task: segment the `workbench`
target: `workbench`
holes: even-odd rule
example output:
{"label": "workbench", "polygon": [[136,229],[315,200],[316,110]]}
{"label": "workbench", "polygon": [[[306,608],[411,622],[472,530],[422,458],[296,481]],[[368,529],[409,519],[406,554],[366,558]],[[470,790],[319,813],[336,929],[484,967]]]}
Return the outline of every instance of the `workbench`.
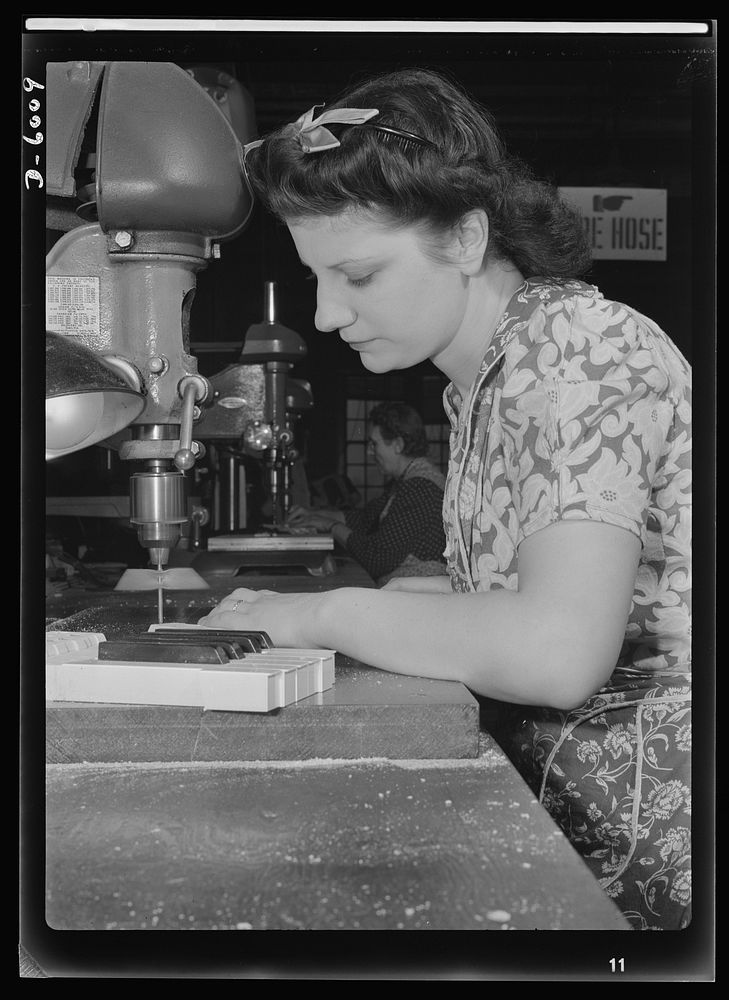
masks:
{"label": "workbench", "polygon": [[[46,715],[46,742],[48,763],[241,761],[355,758],[456,759],[478,755],[479,704],[463,685],[449,681],[410,677],[378,670],[337,654],[335,684],[331,689],[270,713],[205,711],[173,706],[110,705],[57,702],[48,705]],[[46,602],[46,629],[52,631],[97,633],[112,639],[145,633],[156,617],[156,592],[62,591]],[[340,558],[333,576],[257,574],[249,579],[209,577],[209,590],[165,591],[165,621],[193,624],[235,587],[248,586],[271,590],[317,592],[336,586],[373,586],[372,580],[353,560]]]}
{"label": "workbench", "polygon": [[[388,674],[338,656],[337,677],[328,710],[364,720],[391,713],[387,726],[380,727],[378,753],[355,726],[348,742],[346,724],[320,741],[304,742],[296,725],[258,719],[253,746],[262,752],[241,751],[241,742],[220,739],[200,755],[201,720],[174,723],[159,715],[157,729],[125,706],[47,705],[49,738],[46,762],[46,921],[55,930],[443,930],[626,930],[629,926],[488,732],[479,726],[478,702],[461,684]],[[137,609],[118,593],[64,593],[46,602],[46,627],[55,630],[138,629],[153,621],[154,593],[139,595]],[[344,576],[236,580],[232,584],[293,591],[365,583],[345,567]],[[222,589],[166,595],[176,620],[194,621],[232,589],[227,582]],[[396,723],[413,710],[426,720],[416,756],[407,753]],[[435,730],[439,710],[459,734],[449,750]],[[352,676],[373,692],[369,705],[351,705]],[[320,694],[318,705],[287,706],[280,713],[327,711]],[[407,698],[377,697],[378,685],[391,695],[405,683]],[[446,750],[428,757],[428,735]],[[159,738],[159,727],[177,732],[174,739]],[[82,742],[85,718],[90,733]]]}

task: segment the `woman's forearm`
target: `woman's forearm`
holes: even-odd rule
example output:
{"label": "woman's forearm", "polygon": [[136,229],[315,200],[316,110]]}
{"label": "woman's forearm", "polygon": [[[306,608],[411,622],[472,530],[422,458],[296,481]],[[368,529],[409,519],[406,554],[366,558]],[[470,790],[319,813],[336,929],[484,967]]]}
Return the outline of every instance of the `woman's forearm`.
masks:
{"label": "woman's forearm", "polygon": [[615,668],[624,639],[641,548],[637,535],[613,525],[586,521],[558,523],[533,534],[520,545],[518,589],[495,589],[465,593],[430,593],[348,587],[314,594],[276,594],[268,591],[236,590],[200,621],[209,627],[267,630],[277,646],[332,648],[372,666],[399,673],[460,681],[476,693],[499,700],[564,709],[576,708],[604,685]]}
{"label": "woman's forearm", "polygon": [[345,548],[352,531],[347,525],[340,522],[332,524],[331,529],[332,538]]}
{"label": "woman's forearm", "polygon": [[547,603],[516,591],[502,590],[476,594],[413,593],[352,588],[343,588],[323,595],[313,626],[313,641],[322,646],[336,649],[364,663],[398,673],[460,681],[478,694],[503,701],[567,708],[581,704],[600,684],[594,668],[590,666],[590,651],[578,641],[569,626],[569,618]]}

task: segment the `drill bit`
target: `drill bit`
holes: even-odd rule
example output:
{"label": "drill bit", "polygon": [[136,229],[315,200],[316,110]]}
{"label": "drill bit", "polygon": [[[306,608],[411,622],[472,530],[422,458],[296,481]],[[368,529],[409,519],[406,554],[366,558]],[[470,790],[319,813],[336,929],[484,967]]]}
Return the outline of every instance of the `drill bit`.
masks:
{"label": "drill bit", "polygon": [[158,624],[163,624],[163,598],[162,575],[162,566],[161,561],[158,561],[157,567],[158,573],[158,584],[157,588],[158,602]]}

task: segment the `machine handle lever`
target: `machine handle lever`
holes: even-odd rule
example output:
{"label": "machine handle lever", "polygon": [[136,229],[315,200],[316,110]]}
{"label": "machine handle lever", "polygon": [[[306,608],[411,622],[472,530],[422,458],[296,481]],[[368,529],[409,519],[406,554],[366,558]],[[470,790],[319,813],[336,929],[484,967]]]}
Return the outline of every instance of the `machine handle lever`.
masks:
{"label": "machine handle lever", "polygon": [[207,381],[200,376],[187,376],[180,381],[178,388],[183,401],[182,406],[180,433],[180,446],[174,457],[174,465],[183,472],[190,469],[195,465],[196,455],[192,448],[192,434],[195,406],[198,401],[202,401],[206,398],[208,390]]}

